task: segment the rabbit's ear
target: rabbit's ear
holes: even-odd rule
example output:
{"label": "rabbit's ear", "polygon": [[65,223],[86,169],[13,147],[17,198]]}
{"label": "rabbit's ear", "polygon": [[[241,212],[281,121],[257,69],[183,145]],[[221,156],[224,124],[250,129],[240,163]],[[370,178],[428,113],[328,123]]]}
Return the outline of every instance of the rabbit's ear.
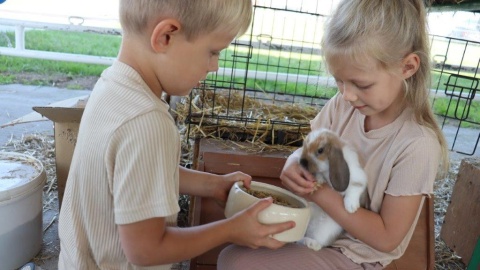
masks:
{"label": "rabbit's ear", "polygon": [[345,160],[343,154],[342,149],[336,147],[332,147],[330,152],[329,159],[329,175],[331,184],[334,189],[341,192],[346,190],[349,184],[350,173],[348,165]]}

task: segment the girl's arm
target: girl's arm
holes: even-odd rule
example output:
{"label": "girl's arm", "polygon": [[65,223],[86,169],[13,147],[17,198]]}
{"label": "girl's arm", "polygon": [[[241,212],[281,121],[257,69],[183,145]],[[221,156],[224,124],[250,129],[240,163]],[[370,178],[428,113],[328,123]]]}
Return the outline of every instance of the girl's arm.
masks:
{"label": "girl's arm", "polygon": [[342,196],[332,188],[324,187],[307,196],[318,205],[351,235],[379,251],[386,252],[391,252],[399,245],[404,238],[413,223],[422,200],[422,195],[400,196],[393,196],[386,194],[382,204],[380,214],[360,207],[355,213],[351,214],[345,210]]}
{"label": "girl's arm", "polygon": [[282,184],[294,193],[314,202],[318,205],[350,234],[363,242],[376,249],[383,252],[389,252],[396,248],[402,241],[411,226],[420,207],[422,195],[402,196],[393,196],[385,194],[380,213],[376,213],[372,211],[362,208],[358,209],[355,213],[351,214],[345,210],[343,198],[338,192],[327,186],[314,191],[314,177],[299,165],[299,150],[298,150],[288,158],[281,175]]}

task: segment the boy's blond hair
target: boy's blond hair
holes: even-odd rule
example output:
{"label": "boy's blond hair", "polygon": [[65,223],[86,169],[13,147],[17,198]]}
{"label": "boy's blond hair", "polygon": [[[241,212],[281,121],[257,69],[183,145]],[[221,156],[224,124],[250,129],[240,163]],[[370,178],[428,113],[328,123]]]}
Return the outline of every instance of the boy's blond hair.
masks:
{"label": "boy's blond hair", "polygon": [[176,19],[182,24],[183,30],[188,40],[194,39],[201,34],[209,33],[218,30],[223,30],[235,33],[239,36],[245,33],[250,25],[252,17],[252,4],[251,0],[120,0],[120,20],[124,34],[144,34],[149,27],[163,19],[170,18]]}
{"label": "boy's blond hair", "polygon": [[342,1],[330,19],[322,40],[322,50],[328,63],[332,56],[341,55],[348,57],[355,63],[361,65],[367,58],[374,58],[384,69],[389,70],[400,63],[408,53],[416,53],[420,59],[420,65],[418,71],[412,76],[404,81],[406,102],[413,108],[417,123],[431,128],[436,134],[442,149],[442,172],[448,171],[449,160],[447,143],[433,113],[429,99],[431,78],[430,51],[427,26],[426,11],[423,0],[383,1],[385,0],[356,1]]}

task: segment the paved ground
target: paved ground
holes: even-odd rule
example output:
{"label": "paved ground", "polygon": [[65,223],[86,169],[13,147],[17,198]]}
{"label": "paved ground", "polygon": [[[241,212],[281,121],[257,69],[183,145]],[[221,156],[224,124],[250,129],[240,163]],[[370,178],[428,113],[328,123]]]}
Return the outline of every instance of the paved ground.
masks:
{"label": "paved ground", "polygon": [[[52,103],[76,97],[88,95],[91,91],[89,90],[75,90],[61,89],[53,87],[37,86],[30,86],[14,84],[12,85],[0,85],[0,126],[30,113],[34,113],[31,107],[38,106],[46,106]],[[3,145],[13,138],[21,138],[21,136],[33,133],[53,133],[53,123],[50,121],[42,121],[38,122],[26,123],[0,128],[0,145]]]}

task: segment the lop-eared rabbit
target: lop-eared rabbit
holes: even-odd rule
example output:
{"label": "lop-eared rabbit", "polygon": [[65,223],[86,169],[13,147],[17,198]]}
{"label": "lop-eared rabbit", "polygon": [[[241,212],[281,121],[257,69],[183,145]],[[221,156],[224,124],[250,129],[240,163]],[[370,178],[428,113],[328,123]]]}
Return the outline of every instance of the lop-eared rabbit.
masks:
{"label": "lop-eared rabbit", "polygon": [[[304,140],[300,161],[300,165],[309,171],[316,178],[317,184],[320,188],[322,184],[327,184],[337,191],[343,196],[345,209],[350,213],[356,212],[359,207],[365,205],[366,199],[366,195],[367,177],[359,161],[357,153],[333,132],[326,129],[321,129],[310,132]],[[314,203],[310,203],[311,213],[311,218],[305,236],[300,242],[314,250],[319,250],[323,247],[331,245],[339,236],[344,229],[338,224],[317,205]]]}

